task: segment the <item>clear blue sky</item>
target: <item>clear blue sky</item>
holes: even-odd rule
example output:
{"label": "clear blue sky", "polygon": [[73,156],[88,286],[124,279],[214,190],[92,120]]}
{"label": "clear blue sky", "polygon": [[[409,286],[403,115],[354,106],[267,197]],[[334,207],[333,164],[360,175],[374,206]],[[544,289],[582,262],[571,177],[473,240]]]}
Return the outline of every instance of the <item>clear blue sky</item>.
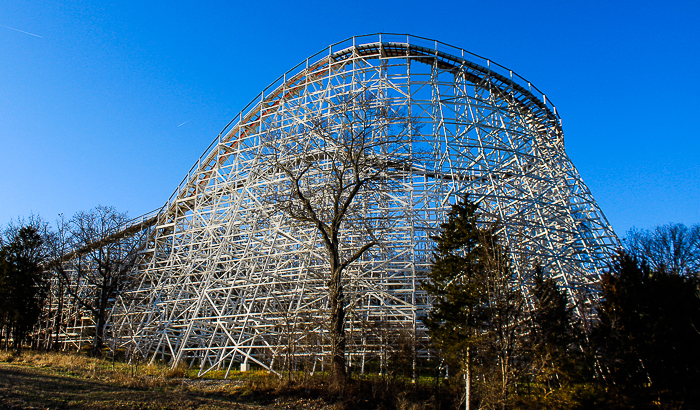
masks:
{"label": "clear blue sky", "polygon": [[557,1],[547,2],[423,1],[285,2],[271,1],[138,2],[32,1],[5,0],[0,7],[0,224],[33,212],[52,222],[60,212],[68,216],[103,203],[136,216],[161,206],[205,148],[231,118],[265,87],[285,71],[327,45],[355,35],[382,32],[409,33],[442,41],[492,59],[525,77],[550,97],[562,115],[567,152],[620,237],[631,227],[648,228],[669,222],[700,223],[700,1]]}

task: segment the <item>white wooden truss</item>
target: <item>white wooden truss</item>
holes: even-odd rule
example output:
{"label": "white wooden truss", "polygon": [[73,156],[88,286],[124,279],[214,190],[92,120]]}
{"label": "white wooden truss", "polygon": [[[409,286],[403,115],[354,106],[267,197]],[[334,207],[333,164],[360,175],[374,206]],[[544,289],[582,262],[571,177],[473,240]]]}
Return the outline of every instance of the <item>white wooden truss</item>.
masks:
{"label": "white wooden truss", "polygon": [[[452,204],[465,193],[480,206],[486,222],[500,223],[500,238],[511,254],[512,264],[526,293],[533,267],[538,264],[566,290],[581,316],[585,316],[597,283],[619,241],[565,152],[561,121],[551,101],[523,78],[491,61],[439,42],[411,36],[382,34],[352,38],[326,48],[283,75],[241,112],[208,148],[158,214],[136,270],[137,286],[114,302],[108,331],[112,346],[148,360],[184,361],[199,366],[201,374],[213,369],[230,369],[247,362],[276,372],[292,362],[320,370],[328,350],[327,257],[315,227],[288,219],[269,199],[274,192],[285,187],[284,175],[273,169],[264,145],[273,135],[283,148],[313,118],[328,116],[334,102],[360,91],[411,120],[412,125],[397,149],[407,156],[420,152],[410,163],[383,174],[379,190],[364,190],[358,197],[341,234],[347,253],[373,239],[379,242],[345,272],[349,363],[358,366],[383,355],[395,339],[411,340],[420,352],[426,334],[419,318],[430,306],[421,284],[430,268],[432,241]],[[318,172],[319,190],[326,178]]]}

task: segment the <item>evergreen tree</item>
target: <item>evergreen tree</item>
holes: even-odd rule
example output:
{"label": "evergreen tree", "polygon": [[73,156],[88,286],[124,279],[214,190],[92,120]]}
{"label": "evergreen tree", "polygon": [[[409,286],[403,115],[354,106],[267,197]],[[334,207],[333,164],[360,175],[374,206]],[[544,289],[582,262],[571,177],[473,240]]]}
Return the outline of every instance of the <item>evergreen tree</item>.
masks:
{"label": "evergreen tree", "polygon": [[569,303],[566,293],[558,287],[555,281],[549,277],[545,277],[542,268],[538,266],[533,277],[532,293],[534,305],[531,314],[530,340],[532,351],[530,367],[536,385],[543,389],[544,396],[548,395],[558,388],[564,387],[575,380],[583,366],[583,354],[581,346],[584,342],[580,326],[573,313],[573,308]]}
{"label": "evergreen tree", "polygon": [[42,255],[43,240],[36,226],[27,225],[12,231],[7,242],[0,251],[0,317],[6,338],[11,335],[13,342],[13,348],[19,350],[32,329],[39,319],[47,289],[46,281],[42,269],[39,265]]}
{"label": "evergreen tree", "polygon": [[9,263],[7,262],[5,254],[5,245],[0,250],[0,345],[4,344],[6,346],[10,337],[9,334],[12,328],[12,315],[11,307],[9,303],[9,290],[10,292],[9,278],[11,274],[11,268]]}
{"label": "evergreen tree", "polygon": [[560,290],[552,278],[544,277],[542,267],[537,267],[533,279],[534,284],[532,291],[534,298],[534,309],[532,316],[535,338],[537,346],[543,349],[555,350],[564,353],[575,338],[571,330],[575,321],[565,293]]}
{"label": "evergreen tree", "polygon": [[477,206],[466,198],[460,203],[453,206],[446,223],[442,224],[442,234],[434,238],[436,245],[433,255],[434,263],[423,288],[434,298],[432,310],[423,320],[429,330],[432,341],[453,366],[462,369],[465,375],[466,404],[468,408],[475,399],[472,385],[476,375],[480,383],[475,390],[479,392],[478,400],[503,403],[510,387],[514,380],[513,371],[517,348],[517,317],[521,311],[522,299],[512,285],[512,275],[505,252],[498,244],[494,229],[481,226],[478,221]]}
{"label": "evergreen tree", "polygon": [[603,297],[599,309],[600,320],[595,334],[600,358],[606,381],[634,403],[648,405],[655,404],[676,406],[684,403],[689,408],[700,404],[697,387],[700,383],[700,300],[700,282],[696,276],[687,276],[672,272],[653,270],[645,263],[621,251],[610,273],[604,276],[602,284]]}

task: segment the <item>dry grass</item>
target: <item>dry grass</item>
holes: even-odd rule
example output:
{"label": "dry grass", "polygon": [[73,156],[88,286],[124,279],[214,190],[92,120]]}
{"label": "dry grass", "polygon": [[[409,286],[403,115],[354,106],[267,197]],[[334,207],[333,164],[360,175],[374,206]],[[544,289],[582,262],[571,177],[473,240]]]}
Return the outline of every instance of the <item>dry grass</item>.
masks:
{"label": "dry grass", "polygon": [[[222,380],[223,373],[219,374],[220,379],[203,379],[194,377],[197,373],[181,364],[172,369],[162,365],[135,365],[90,357],[76,353],[24,351],[21,355],[0,351],[0,409],[13,408],[81,409],[85,408],[166,409],[213,409],[224,408],[247,409],[292,409],[296,408],[315,409],[330,408],[322,398],[303,398],[281,394],[283,383],[275,376],[263,371],[233,372],[230,376],[233,380]],[[218,376],[214,373],[206,376]]]}
{"label": "dry grass", "polygon": [[[392,380],[380,377],[366,377],[353,380],[342,394],[330,393],[326,375],[287,375],[292,377],[281,379],[265,371],[231,372],[228,380],[223,380],[224,372],[209,372],[206,379],[196,378],[196,371],[181,364],[172,369],[163,365],[134,365],[89,357],[82,354],[26,351],[20,356],[0,351],[0,378],[12,376],[15,381],[9,384],[0,382],[0,410],[8,401],[7,397],[23,397],[9,404],[21,407],[28,406],[46,408],[163,408],[212,408],[265,409],[376,409],[419,410],[441,407],[436,403],[435,388],[422,383],[416,384],[396,379]],[[44,398],[44,390],[58,389],[52,396],[63,397],[60,407],[52,404],[56,397]],[[27,384],[26,388],[15,388],[13,384]],[[63,389],[53,386],[62,383],[69,387]],[[27,399],[25,392],[33,392]],[[130,398],[122,403],[125,396]]]}
{"label": "dry grass", "polygon": [[186,375],[181,367],[173,369],[160,365],[135,365],[90,357],[76,353],[26,351],[19,355],[8,352],[0,352],[0,362],[12,363],[16,365],[30,366],[38,368],[47,368],[59,374],[113,383],[121,387],[144,389],[161,388],[175,385],[173,378],[181,378]]}

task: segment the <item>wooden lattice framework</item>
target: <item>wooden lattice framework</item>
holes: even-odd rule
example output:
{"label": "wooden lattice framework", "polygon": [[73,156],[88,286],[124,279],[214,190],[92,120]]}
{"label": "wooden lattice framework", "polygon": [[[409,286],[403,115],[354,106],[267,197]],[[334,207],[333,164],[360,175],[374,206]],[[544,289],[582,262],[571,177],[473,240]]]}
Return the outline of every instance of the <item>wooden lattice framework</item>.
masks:
{"label": "wooden lattice framework", "polygon": [[392,340],[409,340],[419,352],[426,337],[419,318],[430,305],[420,285],[430,267],[432,240],[453,203],[466,192],[480,205],[485,221],[501,225],[499,236],[511,253],[512,265],[525,292],[535,263],[540,265],[568,292],[580,315],[585,317],[602,272],[620,243],[565,152],[561,120],[550,100],[522,77],[489,60],[433,40],[405,35],[380,34],[352,38],[332,45],[285,73],[233,119],[202,155],[155,218],[141,218],[139,229],[148,229],[141,257],[133,273],[138,285],[114,301],[108,329],[112,348],[148,360],[185,361],[199,366],[202,372],[253,363],[276,372],[291,360],[319,369],[328,351],[327,298],[324,276],[328,265],[315,228],[289,220],[267,198],[283,185],[284,176],[269,165],[263,142],[274,134],[282,147],[310,118],[328,117],[330,105],[360,90],[412,122],[400,149],[408,156],[421,152],[411,163],[384,174],[384,190],[360,194],[355,212],[343,233],[347,250],[356,249],[369,239],[380,242],[346,271],[348,363],[361,366],[392,348]]}

